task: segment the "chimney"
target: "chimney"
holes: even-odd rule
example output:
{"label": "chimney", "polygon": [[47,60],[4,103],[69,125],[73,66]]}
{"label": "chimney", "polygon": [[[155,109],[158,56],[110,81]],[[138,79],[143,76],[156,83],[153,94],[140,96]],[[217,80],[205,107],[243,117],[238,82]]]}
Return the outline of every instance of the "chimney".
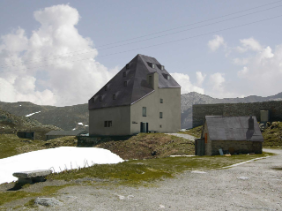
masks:
{"label": "chimney", "polygon": [[248,129],[250,130],[254,130],[254,120],[251,115],[250,118],[248,120]]}

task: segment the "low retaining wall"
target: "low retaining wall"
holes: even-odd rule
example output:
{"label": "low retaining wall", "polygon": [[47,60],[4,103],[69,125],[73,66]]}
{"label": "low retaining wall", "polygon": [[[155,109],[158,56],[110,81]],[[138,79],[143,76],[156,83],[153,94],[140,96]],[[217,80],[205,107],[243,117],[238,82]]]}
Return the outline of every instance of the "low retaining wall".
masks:
{"label": "low retaining wall", "polygon": [[262,152],[262,142],[246,141],[233,141],[235,140],[229,141],[225,141],[225,140],[223,141],[212,141],[211,144],[211,155],[219,155],[219,153],[218,149],[229,150],[229,148],[233,148],[234,149],[234,153],[252,153],[261,154]]}

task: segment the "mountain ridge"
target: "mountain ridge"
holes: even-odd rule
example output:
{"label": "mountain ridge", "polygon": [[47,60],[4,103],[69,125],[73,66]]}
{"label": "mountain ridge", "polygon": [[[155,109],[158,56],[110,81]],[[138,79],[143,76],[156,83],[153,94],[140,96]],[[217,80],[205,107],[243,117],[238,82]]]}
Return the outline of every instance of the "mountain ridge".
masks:
{"label": "mountain ridge", "polygon": [[[75,105],[71,106],[59,107],[47,105],[39,105],[29,102],[16,102],[12,103],[4,102],[0,101],[0,109],[9,112],[18,116],[25,116],[30,114],[34,114],[27,118],[36,120],[41,123],[45,125],[54,125],[64,130],[83,129],[88,131],[89,119],[88,107],[88,103]],[[195,104],[204,104],[227,103],[239,103],[256,102],[273,101],[282,100],[282,92],[267,97],[263,97],[255,95],[251,95],[243,98],[224,98],[222,99],[214,98],[208,95],[202,94],[195,92],[189,92],[191,93],[181,94],[181,124],[182,128],[192,128],[192,106]]]}

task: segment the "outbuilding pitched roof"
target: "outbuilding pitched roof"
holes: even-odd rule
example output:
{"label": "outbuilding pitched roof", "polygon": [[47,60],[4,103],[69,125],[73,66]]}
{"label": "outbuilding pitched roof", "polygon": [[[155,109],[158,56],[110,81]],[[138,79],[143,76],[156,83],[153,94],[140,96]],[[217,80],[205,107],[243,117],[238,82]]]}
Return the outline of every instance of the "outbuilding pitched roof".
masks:
{"label": "outbuilding pitched roof", "polygon": [[[146,96],[154,91],[147,81],[147,75],[153,73],[157,72],[159,77],[159,88],[180,88],[179,84],[175,81],[173,77],[169,74],[155,58],[139,54],[135,57],[121,70],[102,88],[88,101],[88,106],[89,110],[110,107],[130,105]],[[169,76],[169,79],[166,77]],[[153,69],[153,65],[155,66]]]}
{"label": "outbuilding pitched roof", "polygon": [[69,136],[77,136],[84,133],[88,133],[84,130],[75,130],[71,131],[51,131],[45,134],[46,135],[54,135]]}
{"label": "outbuilding pitched roof", "polygon": [[248,123],[250,116],[239,116],[233,117],[213,116],[205,116],[208,131],[210,139],[213,140],[234,140],[238,141],[242,140],[243,141],[247,140],[252,141],[263,141],[263,137],[260,130],[259,126],[257,122],[256,116],[251,116],[254,120],[254,128],[253,130],[249,128],[249,123]]}

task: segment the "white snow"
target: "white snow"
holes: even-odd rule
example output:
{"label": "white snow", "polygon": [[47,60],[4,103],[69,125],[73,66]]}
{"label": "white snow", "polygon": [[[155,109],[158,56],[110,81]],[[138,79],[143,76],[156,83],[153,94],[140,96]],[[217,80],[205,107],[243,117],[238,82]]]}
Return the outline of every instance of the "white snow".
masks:
{"label": "white snow", "polygon": [[39,112],[35,112],[27,115],[24,117],[29,117],[37,113],[40,113],[42,111],[37,111]]}
{"label": "white snow", "polygon": [[80,122],[76,124],[80,125],[84,125],[83,124],[82,122]]}
{"label": "white snow", "polygon": [[88,125],[86,125],[84,126],[88,127]]}
{"label": "white snow", "polygon": [[23,106],[21,105],[20,105],[18,106]]}
{"label": "white snow", "polygon": [[75,128],[71,130],[76,130],[76,128]]}
{"label": "white snow", "polygon": [[191,171],[191,173],[197,173],[202,174],[207,173],[207,172],[195,170],[196,171]]}
{"label": "white snow", "polygon": [[59,148],[54,148],[35,151],[14,156],[2,159],[0,159],[0,184],[7,182],[12,182],[18,179],[11,174],[22,171],[29,171],[41,169],[51,169],[55,172],[60,172],[65,170],[76,169],[90,166],[96,164],[115,164],[124,161],[119,156],[113,153],[108,150],[100,148],[94,148],[72,147],[57,147]]}

